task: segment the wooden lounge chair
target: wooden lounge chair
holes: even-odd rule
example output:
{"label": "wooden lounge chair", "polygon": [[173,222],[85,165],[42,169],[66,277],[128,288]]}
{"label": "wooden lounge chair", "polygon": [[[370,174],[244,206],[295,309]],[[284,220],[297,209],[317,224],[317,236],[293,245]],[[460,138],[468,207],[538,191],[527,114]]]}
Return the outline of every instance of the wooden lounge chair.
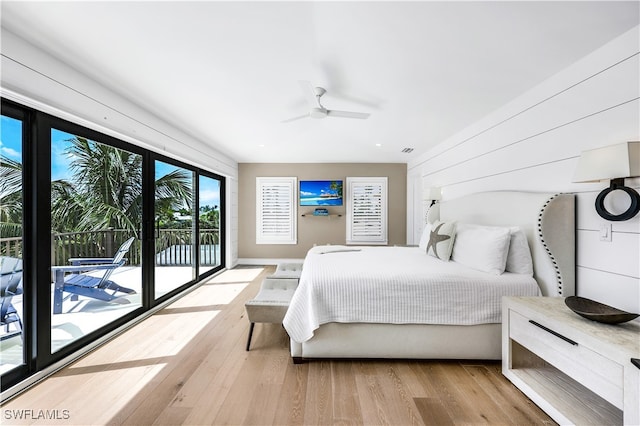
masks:
{"label": "wooden lounge chair", "polygon": [[[54,285],[54,299],[53,314],[59,314],[62,310],[63,292],[72,293],[72,300],[77,300],[78,295],[110,302],[118,299],[119,303],[129,303],[124,299],[119,299],[122,295],[116,293],[135,294],[136,291],[119,285],[109,279],[114,270],[126,263],[125,255],[134,241],[133,237],[123,243],[117,251],[113,258],[70,258],[71,266],[55,266],[51,268],[55,272]],[[86,275],[81,272],[104,270],[104,274],[100,276]],[[70,274],[65,276],[65,272]]]}

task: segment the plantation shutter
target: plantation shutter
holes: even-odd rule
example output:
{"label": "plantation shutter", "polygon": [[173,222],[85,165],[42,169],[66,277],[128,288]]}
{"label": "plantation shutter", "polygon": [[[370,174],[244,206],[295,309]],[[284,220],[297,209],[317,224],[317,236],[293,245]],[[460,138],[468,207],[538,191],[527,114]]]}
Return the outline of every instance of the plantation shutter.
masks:
{"label": "plantation shutter", "polygon": [[256,244],[297,244],[296,210],[297,204],[296,199],[297,179],[293,177],[256,177],[256,196],[257,204],[256,219]]}
{"label": "plantation shutter", "polygon": [[346,244],[387,244],[387,177],[347,177],[347,233]]}

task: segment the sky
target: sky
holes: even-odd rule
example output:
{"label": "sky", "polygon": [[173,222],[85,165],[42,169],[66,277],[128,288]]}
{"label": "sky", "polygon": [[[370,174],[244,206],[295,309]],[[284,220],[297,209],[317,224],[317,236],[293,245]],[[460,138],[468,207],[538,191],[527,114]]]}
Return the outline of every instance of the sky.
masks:
{"label": "sky", "polygon": [[21,162],[22,152],[21,142],[22,122],[2,115],[0,123],[0,153],[10,159]]}
{"label": "sky", "polygon": [[333,193],[330,187],[332,182],[340,182],[340,186],[343,183],[340,181],[300,181],[300,194],[303,196],[318,196],[324,193]]}
{"label": "sky", "polygon": [[[0,153],[4,156],[8,158],[22,163],[22,125],[21,121],[2,115],[0,123]],[[71,158],[64,153],[69,144],[67,140],[71,139],[73,135],[52,128],[51,140],[52,142],[51,160],[51,170],[52,180],[70,180],[71,176],[70,168]],[[201,175],[200,180],[200,205],[220,206],[220,190],[219,181]],[[160,161],[156,161],[156,179],[180,168]]]}
{"label": "sky", "polygon": [[69,145],[66,140],[71,139],[74,135],[54,129],[52,129],[51,136],[52,149],[51,156],[51,170],[52,180],[70,180],[71,178],[70,166],[72,158],[63,153]]}

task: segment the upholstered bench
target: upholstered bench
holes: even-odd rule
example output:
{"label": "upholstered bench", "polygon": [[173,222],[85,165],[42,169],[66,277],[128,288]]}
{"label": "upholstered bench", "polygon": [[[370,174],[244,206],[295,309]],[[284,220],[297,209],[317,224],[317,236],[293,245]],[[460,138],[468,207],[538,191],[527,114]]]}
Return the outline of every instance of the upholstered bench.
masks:
{"label": "upholstered bench", "polygon": [[286,278],[299,280],[302,271],[303,263],[278,263],[276,270],[272,276],[271,274],[271,278]]}
{"label": "upholstered bench", "polygon": [[263,280],[260,290],[257,295],[252,299],[246,302],[245,305],[247,316],[250,322],[250,326],[246,350],[250,351],[250,345],[254,328],[256,322],[281,324],[287,311],[289,304],[298,284],[298,280],[291,278],[282,278],[268,277]]}

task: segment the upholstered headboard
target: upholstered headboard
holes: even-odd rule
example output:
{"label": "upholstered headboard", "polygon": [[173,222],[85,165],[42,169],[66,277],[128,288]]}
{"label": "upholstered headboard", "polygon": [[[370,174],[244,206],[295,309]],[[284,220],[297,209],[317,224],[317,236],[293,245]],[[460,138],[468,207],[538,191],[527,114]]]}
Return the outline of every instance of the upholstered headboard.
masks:
{"label": "upholstered headboard", "polygon": [[496,191],[472,194],[436,204],[429,210],[427,219],[430,223],[435,220],[452,221],[497,226],[519,226],[526,234],[533,258],[534,274],[544,296],[570,296],[575,294],[575,198],[573,194],[560,194],[510,191]]}

